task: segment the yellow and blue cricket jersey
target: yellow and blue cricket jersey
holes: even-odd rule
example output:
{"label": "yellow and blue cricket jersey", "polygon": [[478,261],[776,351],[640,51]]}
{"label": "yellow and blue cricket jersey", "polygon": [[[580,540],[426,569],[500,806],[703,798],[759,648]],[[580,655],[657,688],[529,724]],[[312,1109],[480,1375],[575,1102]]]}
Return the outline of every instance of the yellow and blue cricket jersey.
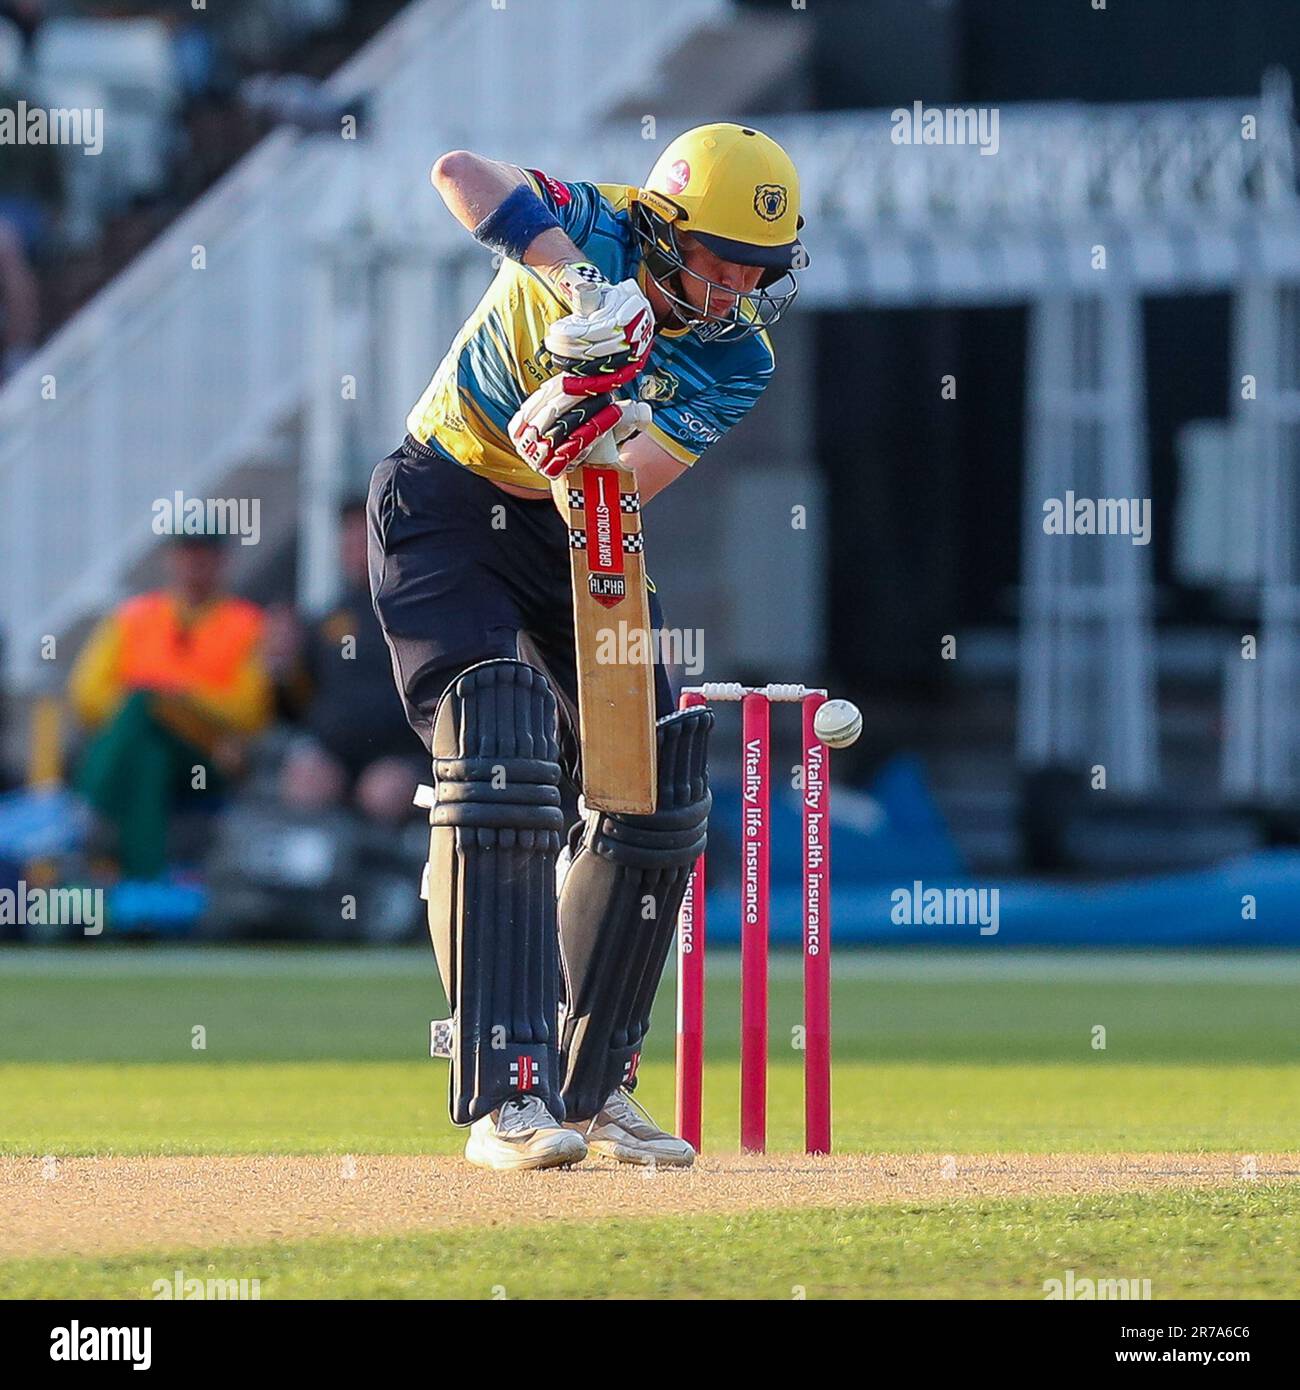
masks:
{"label": "yellow and blue cricket jersey", "polygon": [[[409,434],[490,480],[548,491],[548,483],[519,458],[507,435],[508,422],[525,399],[553,374],[546,364],[544,337],[549,326],[571,310],[537,271],[506,259],[407,418]],[[653,422],[646,430],[673,458],[688,466],[740,420],[758,399],[773,371],[774,357],[766,331],[731,343],[725,337],[710,341],[693,327],[658,331],[646,368],[630,388],[653,409]],[[631,219],[630,186],[560,182],[536,170],[526,170],[529,183],[582,252],[612,283],[635,277],[644,289],[646,280]]]}

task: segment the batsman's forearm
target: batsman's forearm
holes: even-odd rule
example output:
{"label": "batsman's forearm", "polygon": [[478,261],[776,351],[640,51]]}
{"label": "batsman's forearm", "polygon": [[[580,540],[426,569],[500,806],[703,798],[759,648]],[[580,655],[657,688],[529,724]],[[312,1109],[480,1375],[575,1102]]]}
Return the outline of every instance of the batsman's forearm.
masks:
{"label": "batsman's forearm", "polygon": [[[433,166],[429,178],[449,210],[466,229],[472,232],[517,188],[527,183],[527,179],[517,167],[492,160],[465,150],[455,150],[442,155]],[[581,261],[585,258],[563,229],[552,227],[542,232],[529,244],[524,257],[524,264],[540,269],[549,269]]]}
{"label": "batsman's forearm", "polygon": [[530,245],[524,257],[524,264],[545,271],[555,271],[566,265],[577,264],[587,259],[575,244],[562,229],[554,228],[540,234]]}

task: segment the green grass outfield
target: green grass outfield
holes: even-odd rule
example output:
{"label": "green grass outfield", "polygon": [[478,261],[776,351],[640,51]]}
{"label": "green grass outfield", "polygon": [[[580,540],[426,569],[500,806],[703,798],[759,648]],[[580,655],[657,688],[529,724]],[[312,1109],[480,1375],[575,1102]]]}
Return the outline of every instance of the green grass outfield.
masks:
{"label": "green grass outfield", "polygon": [[634,1222],[623,1220],[455,1231],[395,1238],[354,1238],[119,1257],[0,1262],[0,1298],[151,1298],[153,1283],[180,1270],[188,1277],[258,1280],[260,1298],[659,1298],[847,1298],[1042,1299],[1047,1278],[1150,1279],[1152,1298],[1295,1298],[1295,1191],[1263,1182],[1237,1190],[1199,1194],[1172,1192],[1095,1197],[974,1201],[931,1206],[870,1206]]}
{"label": "green grass outfield", "polygon": [[[840,952],[834,965],[835,1144],[838,1151],[976,1153],[1220,1150],[1239,1154],[1300,1149],[1300,957],[1276,954],[1039,954],[977,949],[967,953]],[[0,952],[0,1152],[12,1155],[247,1153],[457,1153],[464,1139],[445,1119],[445,1065],[426,1059],[428,1022],[443,1006],[427,951],[133,949],[96,942],[74,951]],[[228,1255],[268,1271],[264,1294],[437,1293],[503,1283],[492,1270],[529,1268],[552,1293],[760,1293],[789,1298],[793,1286],[829,1293],[974,1295],[1018,1289],[1044,1259],[1162,1271],[1171,1291],[1300,1295],[1300,1273],[1275,1255],[1271,1232],[1296,1228],[1296,1188],[1262,1183],[1208,1196],[1045,1198],[619,1223],[302,1244]],[[738,964],[734,953],[710,957],[705,1142],[714,1154],[737,1147]],[[770,1147],[801,1147],[801,1054],[793,1045],[801,1004],[798,957],[777,955],[772,965]],[[99,1261],[29,1261],[0,1265],[0,1291],[56,1291],[75,1266],[78,1291],[140,1292],[130,1257]],[[662,1118],[671,1118],[672,989],[665,981],[639,1093]],[[625,1252],[616,1277],[583,1272],[609,1241]],[[759,1260],[741,1287],[731,1263]],[[1093,1047],[1094,1029],[1105,1028],[1105,1050]]]}
{"label": "green grass outfield", "polygon": [[[1296,1147],[1300,1134],[1300,957],[841,953],[835,964],[834,1021],[836,1148],[845,1151],[1269,1150]],[[432,962],[424,951],[139,951],[95,945],[78,952],[0,953],[0,1153],[21,1154],[455,1152],[464,1140],[445,1120],[446,1065],[426,1058],[428,1020],[443,1010]],[[734,953],[710,959],[705,1139],[714,1151],[737,1147],[738,961]],[[771,997],[771,1147],[800,1147],[802,1054],[792,1045],[802,1006],[798,958],[774,957]],[[665,1119],[672,1113],[672,988],[666,980],[641,1075],[640,1095]],[[1093,1029],[1106,1029],[1104,1051],[1093,1047]]]}

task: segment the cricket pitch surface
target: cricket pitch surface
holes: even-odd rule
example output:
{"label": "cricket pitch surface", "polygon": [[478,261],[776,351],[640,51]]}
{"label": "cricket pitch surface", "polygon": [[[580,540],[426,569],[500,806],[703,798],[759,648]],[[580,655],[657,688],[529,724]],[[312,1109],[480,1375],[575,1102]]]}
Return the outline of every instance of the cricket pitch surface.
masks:
{"label": "cricket pitch surface", "polygon": [[1239,1153],[979,1154],[900,1154],[812,1157],[801,1155],[705,1155],[692,1170],[645,1170],[592,1158],[571,1169],[529,1173],[495,1173],[473,1168],[460,1158],[380,1155],[7,1158],[0,1159],[0,1258],[118,1254],[138,1250],[338,1236],[399,1235],[454,1229],[628,1218],[704,1215],[897,1203],[938,1204],[960,1199],[1039,1197],[1249,1186],[1249,1179],[1288,1183],[1300,1177],[1300,1152],[1255,1155],[1247,1173]]}

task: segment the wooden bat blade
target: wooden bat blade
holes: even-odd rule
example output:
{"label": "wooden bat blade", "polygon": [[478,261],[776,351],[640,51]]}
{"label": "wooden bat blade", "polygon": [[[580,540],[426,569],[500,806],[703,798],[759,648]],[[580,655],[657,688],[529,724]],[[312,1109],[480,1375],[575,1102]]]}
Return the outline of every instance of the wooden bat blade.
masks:
{"label": "wooden bat blade", "polygon": [[591,808],[629,814],[651,814],[656,806],[657,771],[652,640],[639,499],[634,474],[617,466],[617,454],[609,440],[612,463],[586,463],[552,484],[553,499],[569,526],[584,801]]}

